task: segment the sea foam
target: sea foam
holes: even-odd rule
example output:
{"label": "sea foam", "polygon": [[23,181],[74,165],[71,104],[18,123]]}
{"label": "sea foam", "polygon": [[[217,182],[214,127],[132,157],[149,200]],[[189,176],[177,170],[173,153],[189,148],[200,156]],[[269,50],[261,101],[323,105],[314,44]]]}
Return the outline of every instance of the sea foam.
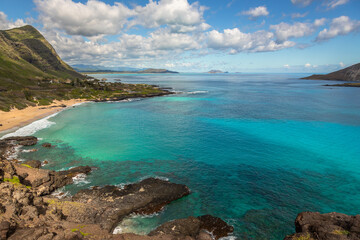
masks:
{"label": "sea foam", "polygon": [[14,132],[7,134],[0,138],[1,139],[8,138],[6,137],[21,136],[28,136],[32,135],[36,132],[43,129],[47,128],[55,124],[54,122],[49,121],[49,119],[57,115],[59,112],[53,114],[39,120],[33,122],[25,126],[20,128]]}
{"label": "sea foam", "polygon": [[207,91],[191,91],[187,92],[187,94],[204,94],[209,92]]}

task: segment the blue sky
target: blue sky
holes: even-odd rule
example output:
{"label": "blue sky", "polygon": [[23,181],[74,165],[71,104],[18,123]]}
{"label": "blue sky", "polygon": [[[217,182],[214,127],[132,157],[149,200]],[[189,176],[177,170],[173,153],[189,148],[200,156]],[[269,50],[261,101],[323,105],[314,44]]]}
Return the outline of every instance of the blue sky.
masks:
{"label": "blue sky", "polygon": [[279,0],[275,1],[257,0],[213,0],[209,1],[171,0],[127,0],[123,1],[101,0],[8,0],[0,2],[0,30],[30,24],[38,28],[54,47],[61,57],[70,64],[87,64],[91,65],[165,68],[185,72],[200,72],[216,69],[233,72],[300,72],[317,73],[333,71],[360,62],[360,0]]}

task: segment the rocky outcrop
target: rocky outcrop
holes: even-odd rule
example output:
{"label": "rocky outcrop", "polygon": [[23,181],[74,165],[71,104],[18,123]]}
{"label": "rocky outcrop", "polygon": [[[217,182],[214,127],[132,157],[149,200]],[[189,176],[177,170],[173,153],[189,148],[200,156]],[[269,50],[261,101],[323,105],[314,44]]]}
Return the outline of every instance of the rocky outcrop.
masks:
{"label": "rocky outcrop", "polygon": [[6,160],[7,155],[17,147],[24,145],[29,146],[37,143],[37,139],[33,137],[15,137],[6,139],[0,141],[1,158],[0,163],[0,240],[8,239],[13,240],[21,239],[64,240],[90,239],[99,240],[109,239],[118,240],[203,240],[218,239],[232,232],[233,228],[220,219],[209,215],[177,220],[164,224],[153,231],[147,236],[141,236],[134,234],[125,234],[113,235],[112,231],[122,219],[132,213],[141,214],[151,214],[162,210],[164,206],[191,193],[188,186],[150,177],[137,183],[127,185],[122,188],[114,186],[95,187],[82,190],[73,196],[62,199],[55,198],[49,194],[58,188],[73,183],[73,178],[80,174],[88,174],[94,169],[88,166],[82,166],[59,172],[39,168],[41,163],[35,160],[19,163],[12,160]]}
{"label": "rocky outcrop", "polygon": [[25,161],[23,164],[28,166],[32,168],[40,168],[41,166],[41,161],[37,160],[28,160],[29,161]]}
{"label": "rocky outcrop", "polygon": [[334,212],[333,213],[321,214],[317,212],[302,212],[296,217],[295,223],[296,233],[291,235],[284,238],[284,240],[297,240],[302,239],[313,240],[356,240],[360,239],[360,215],[352,216]]}
{"label": "rocky outcrop", "polygon": [[184,185],[172,183],[163,180],[152,178],[148,178],[138,183],[130,184],[121,189],[115,186],[106,186],[101,188],[85,189],[80,191],[72,197],[72,201],[79,203],[78,207],[66,206],[70,211],[65,210],[67,218],[77,222],[101,224],[99,225],[103,228],[111,233],[122,218],[132,213],[145,214],[150,214],[158,212],[166,205],[173,201],[181,198],[189,194],[190,190]]}
{"label": "rocky outcrop", "polygon": [[180,219],[168,222],[160,226],[151,232],[150,232],[149,236],[166,235],[170,235],[176,237],[176,239],[184,239],[188,236],[196,239],[200,239],[204,240],[209,239],[218,239],[227,236],[234,231],[233,227],[229,225],[219,218],[209,215],[205,215],[195,218],[196,217],[191,217],[184,219]]}
{"label": "rocky outcrop", "polygon": [[91,171],[91,167],[87,166],[82,166],[73,168],[69,170],[56,172],[54,171],[42,169],[33,168],[25,164],[18,164],[10,162],[4,161],[6,168],[15,170],[11,174],[7,171],[9,178],[13,178],[15,176],[19,178],[21,183],[27,186],[31,186],[38,196],[47,195],[51,193],[57,189],[67,185],[73,183],[73,179],[76,175],[83,174],[87,174]]}
{"label": "rocky outcrop", "polygon": [[32,136],[27,136],[23,137],[11,137],[0,140],[0,160],[3,159],[7,159],[9,156],[10,155],[14,153],[16,147],[21,146],[29,146],[36,145],[37,143],[37,138]]}
{"label": "rocky outcrop", "polygon": [[360,63],[353,65],[344,69],[338,71],[323,75],[313,75],[308,77],[302,78],[304,79],[323,80],[329,80],[348,81],[360,81]]}

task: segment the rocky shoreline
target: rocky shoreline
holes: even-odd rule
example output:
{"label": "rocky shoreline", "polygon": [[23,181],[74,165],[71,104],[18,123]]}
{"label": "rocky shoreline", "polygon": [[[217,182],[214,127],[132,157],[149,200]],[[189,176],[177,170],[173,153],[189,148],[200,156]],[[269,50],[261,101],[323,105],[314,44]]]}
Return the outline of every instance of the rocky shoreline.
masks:
{"label": "rocky shoreline", "polygon": [[97,168],[88,166],[81,166],[64,171],[52,171],[39,168],[41,164],[36,161],[21,163],[7,158],[20,146],[31,146],[37,144],[37,137],[13,137],[0,140],[0,239],[45,240],[65,240],[88,239],[101,240],[99,239],[128,240],[146,239],[151,240],[206,240],[217,239],[227,236],[233,232],[233,228],[219,218],[208,215],[175,220],[164,224],[153,230],[146,237],[134,234],[112,234],[114,229],[121,220],[130,214],[151,214],[161,211],[165,206],[173,201],[189,195],[191,191],[187,186],[159,179],[149,178],[137,183],[127,185],[122,188],[114,186],[93,187],[89,189],[83,189],[73,196],[60,199],[49,195],[57,189],[73,182],[73,178],[80,174],[89,174]]}
{"label": "rocky shoreline", "polygon": [[[173,220],[165,223],[153,230],[146,236],[129,233],[123,234],[113,234],[114,229],[122,219],[131,214],[153,214],[162,210],[168,204],[192,193],[186,185],[172,183],[168,181],[154,178],[148,178],[136,183],[126,185],[121,188],[111,185],[81,190],[71,197],[57,198],[51,194],[57,189],[72,183],[74,178],[79,175],[86,175],[97,169],[96,167],[82,166],[63,171],[54,171],[41,169],[41,162],[36,160],[27,161],[22,163],[9,159],[20,146],[35,146],[39,140],[35,137],[29,136],[27,137],[12,137],[0,140],[0,240],[38,240],[71,240],[86,239],[101,240],[105,239],[118,240],[214,240],[231,235],[234,229],[221,219],[210,215]],[[296,233],[286,236],[283,240],[351,240],[360,239],[360,215],[350,216],[339,213],[322,214],[315,212],[301,212],[295,220],[295,227]],[[42,147],[53,147],[44,143]]]}

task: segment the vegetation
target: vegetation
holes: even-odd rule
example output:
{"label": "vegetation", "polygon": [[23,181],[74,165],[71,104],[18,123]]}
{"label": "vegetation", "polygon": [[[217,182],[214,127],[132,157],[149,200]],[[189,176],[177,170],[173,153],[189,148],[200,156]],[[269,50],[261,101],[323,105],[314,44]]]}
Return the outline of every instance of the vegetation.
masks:
{"label": "vegetation", "polygon": [[334,230],[332,233],[339,235],[348,235],[351,233],[349,231],[345,230]]}
{"label": "vegetation", "polygon": [[24,166],[28,168],[32,168],[30,165],[26,164],[22,164],[20,165]]}
{"label": "vegetation", "polygon": [[295,240],[310,240],[311,238],[309,233],[305,234],[307,235],[298,236],[300,237],[295,238]]}
{"label": "vegetation", "polygon": [[29,189],[32,187],[30,186],[28,186],[21,184],[19,178],[16,176],[12,177],[14,178],[4,178],[4,182],[8,182],[13,184],[16,187],[25,187]]}
{"label": "vegetation", "polygon": [[119,99],[129,97],[134,97],[148,95],[154,95],[162,93],[164,91],[150,85],[136,84],[109,83],[90,78],[77,72],[64,62],[63,62],[49,42],[34,28],[30,25],[5,31],[0,31],[0,110],[4,111],[8,111],[12,108],[22,109],[28,106],[45,105],[49,105],[55,100],[83,99],[94,100]]}

